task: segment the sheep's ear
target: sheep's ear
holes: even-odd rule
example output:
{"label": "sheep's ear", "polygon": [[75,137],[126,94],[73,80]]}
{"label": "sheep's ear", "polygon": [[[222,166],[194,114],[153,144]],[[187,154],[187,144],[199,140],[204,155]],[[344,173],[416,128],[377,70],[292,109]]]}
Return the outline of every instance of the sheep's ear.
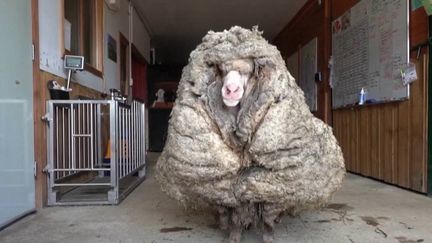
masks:
{"label": "sheep's ear", "polygon": [[269,58],[258,58],[254,60],[254,72],[256,77],[261,78],[264,76],[266,76],[266,73],[270,72],[275,69],[276,65],[273,60],[272,60]]}

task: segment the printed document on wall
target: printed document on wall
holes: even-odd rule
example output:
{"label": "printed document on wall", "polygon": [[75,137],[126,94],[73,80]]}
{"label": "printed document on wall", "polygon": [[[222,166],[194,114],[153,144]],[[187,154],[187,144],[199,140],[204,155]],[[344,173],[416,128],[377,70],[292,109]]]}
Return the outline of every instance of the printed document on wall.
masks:
{"label": "printed document on wall", "polygon": [[311,111],[317,111],[317,86],[315,80],[315,73],[317,73],[317,38],[315,38],[301,48],[300,53],[300,69],[299,85],[305,94],[306,101]]}

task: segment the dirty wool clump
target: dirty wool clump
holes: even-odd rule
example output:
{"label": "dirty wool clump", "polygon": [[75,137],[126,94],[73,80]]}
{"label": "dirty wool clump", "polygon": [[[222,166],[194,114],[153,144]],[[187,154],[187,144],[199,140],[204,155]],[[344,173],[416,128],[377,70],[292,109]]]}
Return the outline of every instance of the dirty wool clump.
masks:
{"label": "dirty wool clump", "polygon": [[[229,242],[239,242],[242,228],[254,225],[264,230],[264,242],[271,242],[274,223],[278,221],[283,213],[294,214],[306,209],[320,208],[327,203],[333,193],[340,188],[345,172],[343,156],[330,127],[312,115],[305,101],[304,94],[288,71],[278,50],[267,42],[257,28],[250,30],[236,26],[222,32],[210,32],[203,38],[203,42],[191,53],[188,65],[184,68],[177,94],[177,99],[171,115],[165,147],[157,163],[157,178],[164,192],[187,207],[197,208],[210,207],[219,213],[221,228],[230,228]],[[230,70],[236,70],[239,75],[247,75],[247,82],[244,86],[243,96],[236,107],[230,107],[225,104],[223,94],[225,77]],[[248,65],[235,65],[239,59]]]}

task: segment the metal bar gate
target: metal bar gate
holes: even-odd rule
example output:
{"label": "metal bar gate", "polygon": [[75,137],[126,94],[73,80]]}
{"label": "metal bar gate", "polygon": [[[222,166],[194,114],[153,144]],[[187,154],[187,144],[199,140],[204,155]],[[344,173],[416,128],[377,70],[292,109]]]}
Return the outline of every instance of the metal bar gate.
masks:
{"label": "metal bar gate", "polygon": [[48,180],[48,205],[106,204],[117,204],[137,185],[145,178],[145,105],[135,100],[129,105],[113,100],[48,100],[47,105],[47,113],[46,118],[48,126],[48,160],[47,164]]}

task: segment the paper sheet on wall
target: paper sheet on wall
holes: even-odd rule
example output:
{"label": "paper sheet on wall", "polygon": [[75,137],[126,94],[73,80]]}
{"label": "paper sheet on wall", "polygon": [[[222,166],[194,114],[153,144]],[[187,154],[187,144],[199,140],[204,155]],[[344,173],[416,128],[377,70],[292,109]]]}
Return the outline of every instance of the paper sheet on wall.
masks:
{"label": "paper sheet on wall", "polygon": [[403,0],[362,0],[351,9],[333,22],[332,28],[333,36],[332,40],[333,46],[334,69],[333,86],[333,107],[335,108],[358,103],[359,93],[363,88],[367,90],[368,102],[385,102],[404,99],[408,97],[410,91],[401,83],[401,68],[406,65],[408,59],[407,20],[407,2]]}
{"label": "paper sheet on wall", "polygon": [[69,51],[71,51],[71,23],[66,19],[64,19],[64,48]]}
{"label": "paper sheet on wall", "polygon": [[315,73],[317,73],[317,38],[315,38],[301,48],[300,53],[300,64],[299,85],[305,94],[306,101],[311,111],[317,111],[317,86],[315,80]]}
{"label": "paper sheet on wall", "polygon": [[299,69],[298,56],[298,51],[291,55],[291,56],[287,58],[286,62],[287,68],[290,73],[294,78],[297,82],[298,81],[299,75]]}

